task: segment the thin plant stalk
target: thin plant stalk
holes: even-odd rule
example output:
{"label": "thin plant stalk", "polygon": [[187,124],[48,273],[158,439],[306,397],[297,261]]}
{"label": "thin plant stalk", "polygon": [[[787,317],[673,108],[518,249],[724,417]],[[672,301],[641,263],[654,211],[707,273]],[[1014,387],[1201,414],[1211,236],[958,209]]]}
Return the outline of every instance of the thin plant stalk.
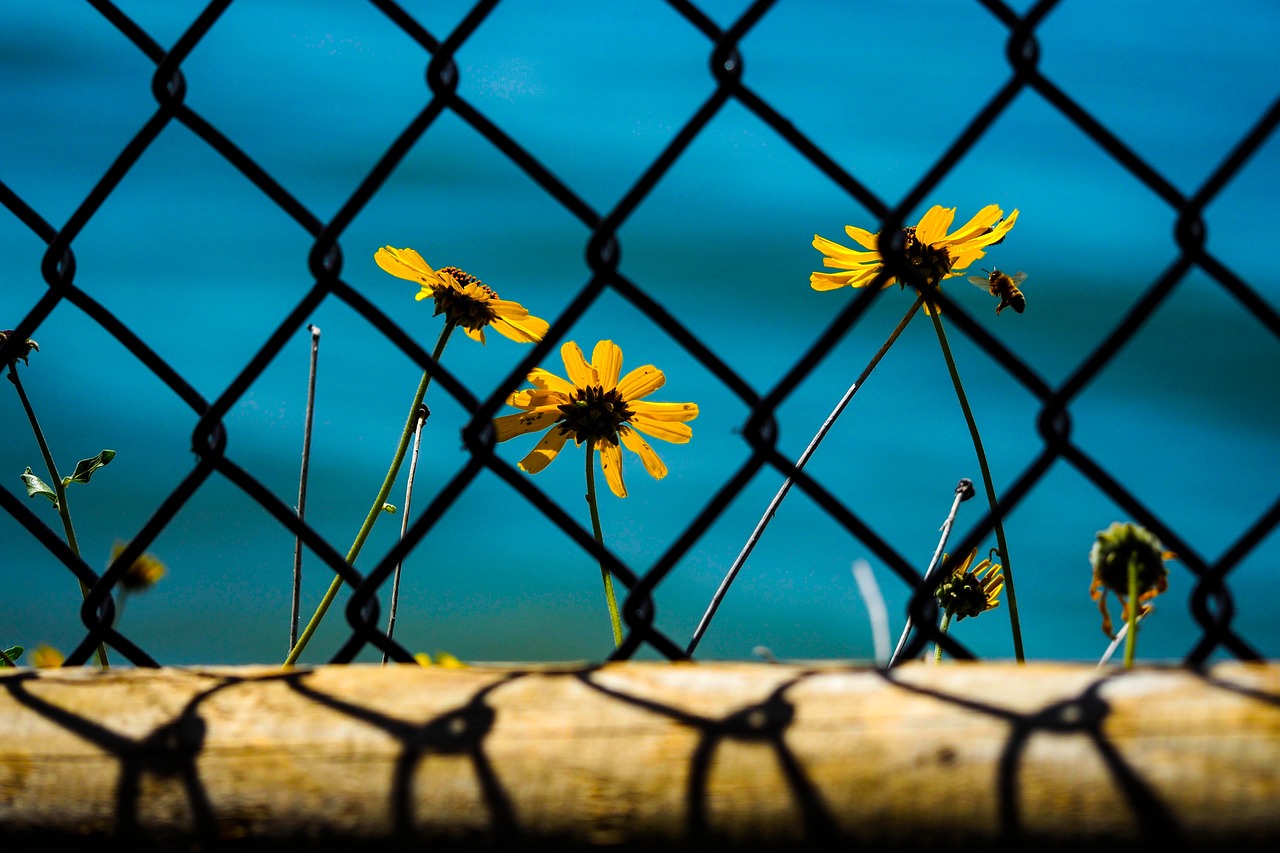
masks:
{"label": "thin plant stalk", "polygon": [[[303,443],[297,511],[299,521],[304,520],[309,469],[318,355],[318,345],[321,332],[317,326],[308,325],[311,336],[308,387],[304,425]],[[302,573],[302,537],[295,537],[295,543],[291,618],[290,622],[289,649],[293,648],[297,641]]]}
{"label": "thin plant stalk", "polygon": [[[720,584],[686,648],[686,653],[691,656],[702,638],[730,586],[759,540],[765,528],[774,516],[778,507],[793,485],[792,477],[787,477],[759,520],[746,543]],[[850,386],[814,436],[795,464],[796,469],[802,469],[853,397],[909,323],[923,302],[922,295],[914,303],[861,373]]]}
{"label": "thin plant stalk", "polygon": [[[402,541],[407,530],[423,428],[430,413],[428,407],[424,405],[419,408],[419,416],[414,430],[413,447],[410,456],[405,493],[404,504],[401,515],[400,537]],[[388,618],[387,633],[388,639],[393,636],[398,606],[399,588],[403,564],[400,560],[396,565],[393,576],[393,583]],[[382,661],[383,665],[388,664],[389,654],[384,649]]]}
{"label": "thin plant stalk", "polygon": [[[81,556],[67,500],[65,485],[58,471],[50,449],[31,404],[18,376],[15,362],[10,365],[8,376],[15,388],[33,431],[47,468],[57,499],[57,509],[63,525],[69,548],[77,557]],[[108,669],[109,665],[105,643],[100,643],[97,652],[99,663],[102,669]],[[83,598],[87,598],[90,592],[83,581],[79,583]]]}
{"label": "thin plant stalk", "polygon": [[[946,518],[941,526],[941,536],[922,579],[922,586],[928,584],[934,575],[941,559],[958,511],[959,504],[975,495],[972,483],[968,478],[962,478],[955,488],[953,502]],[[897,663],[914,623],[909,610],[903,631],[887,665],[891,667]]]}
{"label": "thin plant stalk", "polygon": [[867,609],[872,633],[876,662],[880,665],[887,665],[890,656],[889,643],[889,624],[887,607],[870,565],[865,559],[858,559],[853,562],[851,570]]}
{"label": "thin plant stalk", "polygon": [[[976,422],[969,404],[936,306],[932,306],[928,313],[931,318],[960,404],[969,429],[979,464],[990,508],[994,511],[997,505],[997,498],[987,459]],[[1004,562],[1004,577],[1011,622],[1012,636],[1016,661],[1021,664],[1025,661],[1009,553],[1007,546],[1002,520],[997,517],[995,526],[998,548]]]}
{"label": "thin plant stalk", "polygon": [[[1127,620],[1119,629],[1097,664],[1097,668],[1101,668],[1107,664],[1112,658],[1122,642],[1124,642],[1129,632],[1129,624]],[[1136,620],[1135,625],[1144,618],[1144,614],[1139,613]]]}
{"label": "thin plant stalk", "polygon": [[[589,505],[594,537],[600,546],[604,547],[603,535],[598,512],[593,461],[595,449],[590,442],[584,442],[586,450],[585,476],[587,493],[586,498]],[[607,605],[609,612],[615,648],[621,646],[623,639],[620,618],[611,575],[603,561],[600,566]]]}
{"label": "thin plant stalk", "polygon": [[1128,630],[1125,640],[1124,668],[1128,669],[1133,667],[1136,649],[1137,629],[1137,614],[1139,609],[1138,594],[1138,582],[1139,568],[1136,554],[1131,554],[1128,566],[1128,617],[1126,623]]}
{"label": "thin plant stalk", "polygon": [[[377,495],[346,557],[346,563],[353,565],[384,506],[405,457],[418,417],[423,398],[431,380],[431,373],[429,369],[423,374],[413,400],[406,423],[386,475]],[[284,662],[284,669],[293,666],[313,635],[342,585],[342,576],[336,575],[312,617]],[[438,363],[448,339],[456,324],[450,319],[443,328],[432,355],[433,360]]]}
{"label": "thin plant stalk", "polygon": [[[946,634],[953,614],[950,610],[945,610],[939,628],[940,633]],[[941,662],[943,654],[941,643],[935,643],[935,653],[934,660],[935,664]]]}

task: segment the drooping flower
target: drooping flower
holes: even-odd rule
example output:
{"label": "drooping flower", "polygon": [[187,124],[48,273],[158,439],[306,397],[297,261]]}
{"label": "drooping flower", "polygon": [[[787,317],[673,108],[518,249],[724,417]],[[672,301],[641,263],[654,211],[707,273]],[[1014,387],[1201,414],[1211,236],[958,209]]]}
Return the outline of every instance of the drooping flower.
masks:
{"label": "drooping flower", "polygon": [[1155,534],[1130,522],[1114,522],[1105,530],[1099,531],[1090,551],[1090,560],[1093,574],[1090,589],[1091,598],[1098,602],[1103,621],[1102,630],[1109,637],[1114,638],[1111,618],[1107,607],[1106,594],[1108,590],[1114,593],[1122,606],[1122,621],[1129,620],[1129,568],[1132,560],[1137,572],[1137,601],[1133,603],[1139,608],[1138,614],[1145,613],[1148,607],[1145,603],[1166,590],[1168,572],[1165,562],[1175,558],[1174,554],[1166,550]]}
{"label": "drooping flower", "polygon": [[496,293],[474,276],[452,266],[433,269],[418,252],[410,248],[399,249],[388,246],[376,250],[375,261],[383,270],[396,277],[419,283],[421,289],[415,298],[420,300],[432,298],[435,305],[434,315],[444,314],[447,320],[455,323],[472,339],[485,344],[484,327],[491,327],[509,339],[524,343],[537,343],[550,328],[547,322],[531,315],[520,303],[500,299]]}
{"label": "drooping flower", "polygon": [[[960,228],[948,233],[955,214],[955,208],[932,207],[915,226],[903,228],[907,261],[920,270],[929,284],[935,286],[946,278],[958,275],[974,262],[985,255],[986,248],[1003,240],[1017,220],[1018,210],[1014,209],[1006,219],[1000,207],[993,204],[986,206]],[[879,248],[880,235],[848,224],[844,230],[863,250],[850,248],[815,234],[812,245],[824,254],[823,265],[842,272],[812,272],[810,279],[812,289],[829,292],[845,286],[862,287],[870,284],[883,267],[883,258]],[[884,288],[894,284],[897,278],[888,276],[883,283]]]}
{"label": "drooping flower", "polygon": [[945,611],[960,620],[968,616],[975,616],[999,606],[999,593],[1005,585],[1001,565],[992,563],[989,559],[985,559],[970,571],[970,567],[976,557],[977,551],[976,547],[962,563],[956,566],[949,577],[939,585],[935,595]]}
{"label": "drooping flower", "polygon": [[614,495],[627,497],[622,474],[622,445],[638,455],[650,475],[659,480],[667,475],[667,467],[639,433],[674,443],[688,443],[692,430],[686,423],[699,415],[696,403],[655,403],[643,399],[666,383],[664,373],[651,364],[636,368],[620,379],[622,350],[610,340],[597,342],[589,363],[577,343],[570,341],[560,347],[568,379],[537,367],[527,377],[534,387],[511,393],[506,403],[524,411],[494,419],[498,442],[529,433],[545,430],[545,435],[520,463],[520,468],[532,474],[540,472],[552,461],[570,438],[578,445],[586,442],[600,453],[601,469]]}

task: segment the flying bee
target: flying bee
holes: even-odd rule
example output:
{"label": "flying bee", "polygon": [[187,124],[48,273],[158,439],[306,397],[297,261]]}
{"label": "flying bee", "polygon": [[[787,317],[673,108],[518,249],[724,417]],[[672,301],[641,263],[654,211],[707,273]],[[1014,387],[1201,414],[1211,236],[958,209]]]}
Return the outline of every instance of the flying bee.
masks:
{"label": "flying bee", "polygon": [[1026,278],[1026,274],[1020,271],[1011,276],[996,269],[989,271],[988,277],[969,276],[968,280],[976,286],[987,289],[991,295],[999,297],[1000,302],[995,309],[998,316],[1005,307],[1012,307],[1016,313],[1023,313],[1026,303],[1025,297],[1019,287]]}

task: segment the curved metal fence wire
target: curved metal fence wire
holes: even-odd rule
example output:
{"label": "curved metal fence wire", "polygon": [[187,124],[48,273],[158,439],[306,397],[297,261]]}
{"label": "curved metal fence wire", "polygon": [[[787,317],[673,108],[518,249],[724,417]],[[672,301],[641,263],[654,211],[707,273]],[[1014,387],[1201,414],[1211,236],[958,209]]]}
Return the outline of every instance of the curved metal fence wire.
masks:
{"label": "curved metal fence wire", "polygon": [[[158,506],[109,572],[91,569],[29,504],[7,488],[0,490],[0,505],[84,586],[84,637],[65,662],[83,665],[103,643],[133,664],[152,667],[161,663],[112,624],[123,567],[146,550],[199,488],[221,477],[251,496],[353,590],[345,611],[350,638],[332,653],[332,662],[348,662],[371,645],[398,661],[413,661],[411,653],[380,627],[380,602],[398,562],[422,539],[469,483],[485,471],[500,478],[609,569],[619,584],[626,638],[611,657],[626,660],[646,648],[673,660],[688,657],[689,642],[656,628],[657,588],[755,475],[770,468],[786,476],[913,588],[912,614],[928,615],[934,584],[925,585],[916,567],[776,446],[775,411],[874,303],[877,291],[869,287],[834,318],[780,381],[763,395],[619,268],[619,232],[713,119],[730,104],[749,111],[849,198],[872,213],[883,230],[901,228],[1016,97],[1041,98],[1144,186],[1176,216],[1176,258],[1082,363],[1062,383],[1050,384],[942,293],[947,318],[1038,401],[1042,450],[956,550],[965,553],[1016,507],[1053,465],[1068,465],[1159,536],[1193,580],[1190,607],[1203,632],[1185,663],[1201,664],[1216,652],[1250,661],[1261,655],[1233,624],[1232,571],[1280,525],[1279,496],[1216,561],[1207,560],[1071,439],[1071,404],[1192,270],[1206,274],[1278,339],[1280,318],[1272,304],[1205,247],[1204,210],[1277,130],[1280,99],[1274,100],[1193,194],[1186,195],[1039,69],[1038,28],[1059,3],[1038,2],[1023,16],[996,0],[979,4],[1007,29],[1008,79],[896,203],[883,198],[834,160],[745,81],[742,42],[775,3],[759,0],[724,30],[694,3],[670,0],[670,7],[704,38],[714,85],[694,113],[609,210],[597,210],[460,92],[456,52],[483,30],[499,0],[479,1],[450,33],[432,33],[404,8],[388,0],[371,0],[371,5],[421,47],[429,92],[422,107],[331,218],[321,219],[231,139],[187,103],[184,64],[194,49],[215,30],[233,0],[211,1],[167,49],[118,6],[104,0],[88,0],[103,19],[155,66],[150,89],[157,106],[61,226],[0,180],[0,204],[47,246],[39,272],[48,290],[18,321],[0,352],[0,365],[11,360],[60,304],[75,306],[144,364],[198,418],[191,440],[198,461]],[[445,117],[465,123],[590,232],[584,248],[591,277],[509,377],[511,388],[558,347],[565,333],[605,292],[622,298],[668,334],[750,410],[742,432],[752,451],[654,564],[639,572],[626,565],[496,451],[491,421],[505,402],[501,393],[481,399],[344,278],[340,241],[355,217],[370,204],[411,149],[427,138]],[[470,462],[432,498],[396,547],[362,573],[252,473],[227,458],[224,418],[325,300],[342,300],[422,368],[471,414],[463,434]],[[76,282],[76,243],[144,154],[169,125],[183,124],[310,238],[309,266],[315,282],[221,395],[206,400],[168,360]],[[972,656],[963,645],[920,620],[909,654],[936,640],[958,657]]]}

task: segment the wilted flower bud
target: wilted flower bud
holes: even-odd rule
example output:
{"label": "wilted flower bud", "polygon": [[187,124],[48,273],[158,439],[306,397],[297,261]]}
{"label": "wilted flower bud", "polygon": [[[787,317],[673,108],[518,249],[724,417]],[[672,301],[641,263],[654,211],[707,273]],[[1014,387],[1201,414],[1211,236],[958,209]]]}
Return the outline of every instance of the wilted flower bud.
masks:
{"label": "wilted flower bud", "polygon": [[[18,346],[16,353],[10,353],[9,363],[15,363],[20,358],[24,364],[28,364],[28,357],[31,351],[39,351],[39,345],[33,340],[27,339],[24,344]],[[4,345],[8,339],[13,334],[13,330],[0,330],[0,346]]]}
{"label": "wilted flower bud", "polygon": [[1113,591],[1123,606],[1123,619],[1128,619],[1129,569],[1132,561],[1137,573],[1137,605],[1141,605],[1167,589],[1167,571],[1165,561],[1174,558],[1174,554],[1165,550],[1159,539],[1151,531],[1129,522],[1114,522],[1109,528],[1098,533],[1090,552],[1093,575],[1090,591],[1091,597],[1099,603],[1099,609],[1103,617],[1103,632],[1112,637],[1112,624],[1106,603],[1106,591]]}

